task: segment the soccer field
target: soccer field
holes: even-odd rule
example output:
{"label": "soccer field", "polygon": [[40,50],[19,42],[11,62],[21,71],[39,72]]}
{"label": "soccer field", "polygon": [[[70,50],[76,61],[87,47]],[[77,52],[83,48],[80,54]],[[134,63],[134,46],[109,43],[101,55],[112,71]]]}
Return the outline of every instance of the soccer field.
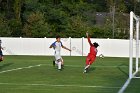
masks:
{"label": "soccer field", "polygon": [[[65,67],[62,71],[58,71],[56,67],[53,67],[52,63],[53,57],[45,56],[5,56],[5,60],[4,61],[0,63],[0,93],[117,93],[122,87],[128,78],[128,67],[129,59],[127,58],[110,58],[106,57],[103,59],[98,57],[95,63],[94,62],[89,73],[83,74],[83,70],[85,63],[85,57],[63,57],[65,63]],[[140,93],[140,79],[132,79],[125,92],[123,93]]]}

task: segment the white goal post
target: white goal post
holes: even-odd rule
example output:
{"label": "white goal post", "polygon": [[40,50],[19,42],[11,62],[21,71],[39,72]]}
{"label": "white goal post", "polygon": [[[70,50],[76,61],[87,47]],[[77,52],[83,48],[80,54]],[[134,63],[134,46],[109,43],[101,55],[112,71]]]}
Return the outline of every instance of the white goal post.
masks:
{"label": "white goal post", "polygon": [[[136,76],[136,74],[140,71],[139,64],[139,32],[140,22],[140,18],[137,16],[131,11],[130,14],[130,36],[129,51],[129,76],[130,80],[132,78],[140,78],[140,76]],[[133,47],[134,42],[136,42],[136,47],[134,50],[134,45]],[[134,57],[133,53],[136,53],[136,56]],[[133,70],[133,65],[135,64],[134,69],[136,70]],[[137,40],[134,40],[134,36],[135,34],[135,39]],[[132,59],[135,58],[135,61]]]}

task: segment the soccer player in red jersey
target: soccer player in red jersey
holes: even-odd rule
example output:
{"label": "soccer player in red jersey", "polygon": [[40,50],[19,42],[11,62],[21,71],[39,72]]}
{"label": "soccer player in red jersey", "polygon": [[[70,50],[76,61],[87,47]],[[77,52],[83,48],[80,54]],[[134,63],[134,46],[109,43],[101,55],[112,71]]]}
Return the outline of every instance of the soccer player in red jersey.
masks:
{"label": "soccer player in red jersey", "polygon": [[87,73],[89,69],[91,64],[95,61],[97,53],[98,52],[97,47],[99,46],[98,43],[94,42],[92,45],[90,38],[88,34],[88,31],[86,34],[88,41],[88,42],[90,46],[90,53],[88,53],[88,56],[86,58],[86,65],[84,71],[84,73]]}

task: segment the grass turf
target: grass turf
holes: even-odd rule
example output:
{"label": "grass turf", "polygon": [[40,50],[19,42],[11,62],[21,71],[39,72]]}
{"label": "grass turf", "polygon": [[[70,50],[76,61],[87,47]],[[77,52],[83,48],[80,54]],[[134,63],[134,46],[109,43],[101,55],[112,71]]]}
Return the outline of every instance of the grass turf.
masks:
{"label": "grass turf", "polygon": [[[0,63],[0,89],[0,93],[63,93],[113,93],[117,93],[122,86],[124,84],[128,77],[128,58],[111,58],[105,57],[104,59],[100,58],[97,58],[95,64],[94,62],[92,66],[89,73],[83,74],[83,70],[85,63],[85,57],[63,57],[65,64],[64,70],[62,71],[58,71],[55,66],[53,68],[52,63],[53,57],[43,56],[5,56],[5,60],[4,61]],[[139,86],[140,84],[140,79],[133,79],[132,81],[126,90],[125,93],[136,93],[140,92]],[[1,73],[3,71],[8,71],[6,72]],[[28,67],[31,66],[33,67]]]}

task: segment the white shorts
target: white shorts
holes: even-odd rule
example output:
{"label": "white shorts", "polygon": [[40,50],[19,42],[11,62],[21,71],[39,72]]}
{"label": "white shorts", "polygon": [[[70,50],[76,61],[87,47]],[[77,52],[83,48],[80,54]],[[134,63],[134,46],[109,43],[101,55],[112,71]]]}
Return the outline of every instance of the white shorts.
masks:
{"label": "white shorts", "polygon": [[60,54],[60,52],[55,52],[54,57],[55,55],[55,60],[63,59],[62,58]]}

